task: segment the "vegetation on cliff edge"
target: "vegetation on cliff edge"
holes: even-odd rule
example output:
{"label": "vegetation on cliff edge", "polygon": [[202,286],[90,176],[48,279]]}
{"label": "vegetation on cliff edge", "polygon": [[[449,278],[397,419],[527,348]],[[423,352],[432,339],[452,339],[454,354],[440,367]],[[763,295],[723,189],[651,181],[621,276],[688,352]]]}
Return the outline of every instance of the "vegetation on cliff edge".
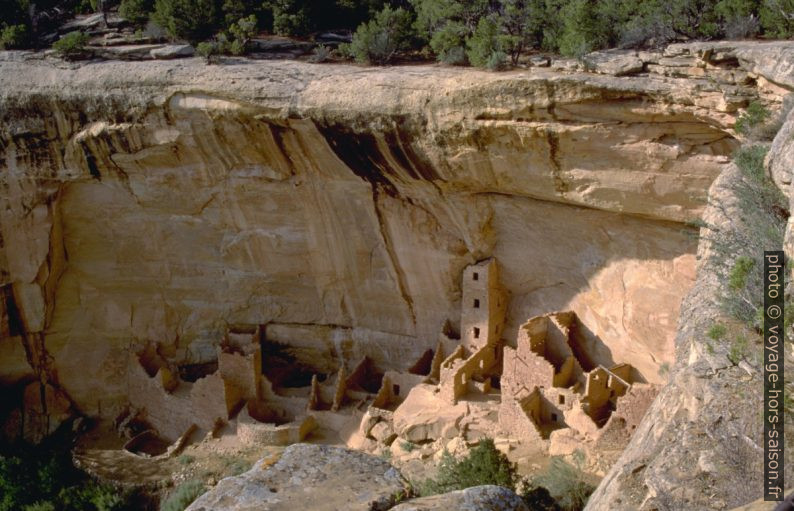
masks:
{"label": "vegetation on cliff edge", "polygon": [[[794,0],[417,0],[259,0],[108,0],[100,3],[95,0],[0,0],[0,45],[4,48],[42,47],[51,42],[50,36],[65,19],[65,14],[115,8],[132,24],[140,27],[154,21],[173,38],[196,43],[222,37],[229,39],[233,26],[243,20],[253,20],[255,30],[275,34],[302,37],[331,30],[355,33],[347,53],[361,61],[377,64],[391,63],[396,54],[413,54],[451,64],[468,64],[499,69],[509,62],[515,65],[523,53],[529,50],[541,50],[579,57],[593,50],[616,47],[655,47],[675,41],[697,39],[794,38]],[[220,45],[215,50],[231,53],[233,48]]]}
{"label": "vegetation on cliff edge", "polygon": [[594,487],[585,480],[583,469],[584,456],[579,450],[574,455],[572,464],[559,457],[553,457],[547,470],[530,481],[519,476],[516,464],[510,462],[506,455],[497,449],[492,439],[486,438],[469,451],[468,455],[458,459],[447,451],[443,452],[436,479],[428,479],[416,485],[417,492],[423,496],[440,494],[482,485],[492,485],[501,486],[519,493],[530,509],[548,511],[577,511],[583,509]]}
{"label": "vegetation on cliff edge", "polygon": [[126,492],[121,492],[111,486],[98,483],[88,478],[73,466],[69,450],[43,445],[38,447],[22,447],[0,455],[0,511],[118,511],[139,508],[134,502],[134,496]]}

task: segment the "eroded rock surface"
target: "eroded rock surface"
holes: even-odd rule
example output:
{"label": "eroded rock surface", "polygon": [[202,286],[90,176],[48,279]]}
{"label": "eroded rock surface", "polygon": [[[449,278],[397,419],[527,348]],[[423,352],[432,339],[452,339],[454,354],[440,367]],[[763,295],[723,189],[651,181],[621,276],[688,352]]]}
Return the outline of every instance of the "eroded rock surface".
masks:
{"label": "eroded rock surface", "polygon": [[336,447],[304,444],[295,444],[286,449],[279,460],[273,466],[263,467],[261,462],[242,475],[221,480],[216,487],[197,499],[188,507],[186,511],[208,511],[221,510],[238,511],[254,509],[265,511],[290,511],[299,510],[335,511],[343,509],[353,511],[383,511],[392,508],[398,495],[406,494],[407,483],[396,469],[382,459],[359,452]]}
{"label": "eroded rock surface", "polygon": [[393,511],[528,511],[526,504],[513,492],[503,487],[487,485],[469,488],[440,495],[414,499],[392,508]]}

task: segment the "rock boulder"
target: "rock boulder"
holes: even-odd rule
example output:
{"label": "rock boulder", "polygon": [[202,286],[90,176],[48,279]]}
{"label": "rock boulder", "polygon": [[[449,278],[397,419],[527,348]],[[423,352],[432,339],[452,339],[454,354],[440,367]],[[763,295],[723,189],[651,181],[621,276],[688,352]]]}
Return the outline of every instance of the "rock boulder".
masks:
{"label": "rock boulder", "polygon": [[415,499],[401,504],[393,508],[392,511],[530,511],[525,503],[512,491],[506,488],[490,485],[484,485],[438,495]]}
{"label": "rock boulder", "polygon": [[186,511],[206,511],[215,510],[238,511],[255,509],[259,511],[290,511],[297,510],[334,511],[343,509],[347,511],[384,511],[392,507],[397,496],[407,490],[407,483],[400,473],[386,461],[363,453],[342,448],[320,445],[296,444],[287,448],[278,462],[268,468],[258,461],[251,470],[241,475],[222,479],[216,487],[200,497],[188,507]]}

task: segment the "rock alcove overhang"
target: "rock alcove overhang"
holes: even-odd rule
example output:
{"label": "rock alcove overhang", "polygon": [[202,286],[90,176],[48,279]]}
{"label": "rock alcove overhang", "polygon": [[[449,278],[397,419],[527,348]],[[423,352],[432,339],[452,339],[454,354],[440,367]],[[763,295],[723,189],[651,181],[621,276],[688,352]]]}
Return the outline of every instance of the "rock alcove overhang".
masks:
{"label": "rock alcove overhang", "polygon": [[[27,335],[3,335],[5,381],[20,381],[42,364],[83,413],[111,417],[125,405],[125,372],[129,352],[157,342],[169,356],[188,364],[208,361],[228,325],[272,324],[278,340],[329,366],[367,355],[383,368],[404,366],[434,345],[444,321],[459,322],[460,276],[463,267],[485,257],[498,258],[510,299],[506,337],[508,343],[526,318],[554,310],[575,310],[593,342],[617,363],[629,359],[648,382],[662,382],[660,367],[673,362],[673,340],[680,301],[694,280],[696,240],[686,222],[696,219],[705,202],[708,188],[735,145],[726,131],[726,114],[676,98],[678,84],[657,80],[546,74],[504,75],[430,68],[365,72],[332,65],[321,72],[300,63],[268,63],[269,85],[252,85],[263,69],[252,65],[234,66],[225,78],[195,63],[156,76],[149,64],[130,64],[141,78],[111,76],[119,67],[47,71],[47,80],[76,84],[60,92],[44,86],[28,95],[19,90],[5,97],[3,226],[4,279]],[[25,350],[34,334],[42,339],[48,358],[30,362]]]}

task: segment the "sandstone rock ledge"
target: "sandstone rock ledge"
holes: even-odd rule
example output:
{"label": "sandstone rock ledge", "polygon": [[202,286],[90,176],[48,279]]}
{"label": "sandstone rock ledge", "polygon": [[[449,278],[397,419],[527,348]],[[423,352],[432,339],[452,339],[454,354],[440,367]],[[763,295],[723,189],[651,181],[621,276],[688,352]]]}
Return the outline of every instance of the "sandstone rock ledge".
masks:
{"label": "sandstone rock ledge", "polygon": [[302,510],[325,511],[384,511],[393,507],[398,495],[407,493],[407,483],[400,473],[386,461],[363,453],[342,448],[307,444],[294,444],[286,449],[279,460],[272,466],[265,468],[261,462],[242,475],[221,480],[215,488],[201,496],[188,507],[186,511],[239,511],[255,509],[259,511],[291,511]]}
{"label": "sandstone rock ledge", "polygon": [[530,511],[526,505],[514,492],[499,486],[486,485],[474,487],[439,495],[415,499],[399,505],[391,509],[391,511]]}
{"label": "sandstone rock ledge", "polygon": [[387,511],[528,511],[527,505],[512,491],[502,487],[486,485],[429,497],[418,498],[397,504],[408,492],[408,483],[397,470],[381,458],[344,448],[305,444],[294,444],[286,449],[279,460],[272,466],[266,466],[264,459],[243,475],[222,479],[217,486],[197,499],[185,511]]}

